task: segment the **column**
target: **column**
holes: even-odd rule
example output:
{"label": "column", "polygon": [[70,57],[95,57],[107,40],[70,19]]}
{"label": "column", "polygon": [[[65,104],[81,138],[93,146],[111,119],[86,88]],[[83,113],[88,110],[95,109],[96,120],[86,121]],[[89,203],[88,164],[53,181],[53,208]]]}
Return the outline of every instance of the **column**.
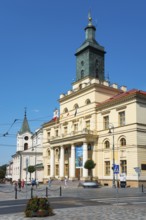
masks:
{"label": "column", "polygon": [[60,151],[60,155],[59,168],[59,174],[60,178],[63,178],[64,176],[64,148],[65,147],[61,146]]}
{"label": "column", "polygon": [[83,178],[87,178],[88,176],[88,170],[84,168],[84,165],[88,158],[88,152],[87,143],[84,142],[83,145]]}
{"label": "column", "polygon": [[70,178],[75,178],[75,147],[73,143],[71,146],[71,157],[69,167],[70,165],[69,169],[70,171]]}
{"label": "column", "polygon": [[55,169],[55,161],[54,154],[54,150],[55,149],[51,148],[51,152],[50,159],[51,163],[50,164],[51,168],[50,166],[50,173],[51,177],[54,177],[55,175],[55,171],[54,173]]}

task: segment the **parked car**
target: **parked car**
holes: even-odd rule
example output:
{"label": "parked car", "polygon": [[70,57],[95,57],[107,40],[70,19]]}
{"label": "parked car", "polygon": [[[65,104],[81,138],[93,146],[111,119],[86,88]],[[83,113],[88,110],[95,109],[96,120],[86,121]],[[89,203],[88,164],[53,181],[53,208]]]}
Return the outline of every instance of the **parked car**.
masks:
{"label": "parked car", "polygon": [[81,186],[85,188],[95,188],[99,187],[99,184],[97,182],[93,181],[87,181],[82,183],[81,182]]}

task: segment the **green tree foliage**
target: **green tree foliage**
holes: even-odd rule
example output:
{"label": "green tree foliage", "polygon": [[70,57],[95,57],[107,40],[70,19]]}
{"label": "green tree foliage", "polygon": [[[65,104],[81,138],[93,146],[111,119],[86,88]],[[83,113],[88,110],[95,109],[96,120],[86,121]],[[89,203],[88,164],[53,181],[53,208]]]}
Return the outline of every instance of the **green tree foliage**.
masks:
{"label": "green tree foliage", "polygon": [[1,166],[0,167],[0,179],[4,179],[6,174],[6,166],[8,165],[5,164]]}
{"label": "green tree foliage", "polygon": [[4,179],[5,177],[5,171],[1,169],[0,170],[0,179]]}
{"label": "green tree foliage", "polygon": [[96,165],[92,159],[89,159],[85,162],[84,167],[86,169],[88,169],[88,173],[90,177],[90,180],[92,180],[92,169],[94,169]]}
{"label": "green tree foliage", "polygon": [[28,171],[30,174],[30,181],[31,179],[31,175],[34,171],[35,173],[36,168],[35,170],[35,166],[28,166]]}

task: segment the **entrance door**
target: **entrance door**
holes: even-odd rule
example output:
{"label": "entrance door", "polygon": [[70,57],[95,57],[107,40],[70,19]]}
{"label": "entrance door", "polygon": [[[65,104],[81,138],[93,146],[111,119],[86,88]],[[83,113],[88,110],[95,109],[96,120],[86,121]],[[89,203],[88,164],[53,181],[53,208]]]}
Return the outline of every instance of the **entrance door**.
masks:
{"label": "entrance door", "polygon": [[76,168],[76,179],[77,177],[79,181],[80,179],[80,169],[78,168]]}

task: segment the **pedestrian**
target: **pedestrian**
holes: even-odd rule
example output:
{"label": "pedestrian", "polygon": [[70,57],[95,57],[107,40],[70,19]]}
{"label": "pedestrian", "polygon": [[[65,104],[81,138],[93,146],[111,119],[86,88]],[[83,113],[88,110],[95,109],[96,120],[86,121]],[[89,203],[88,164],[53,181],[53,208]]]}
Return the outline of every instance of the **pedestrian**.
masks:
{"label": "pedestrian", "polygon": [[48,186],[51,187],[51,178],[49,178],[48,182]]}
{"label": "pedestrian", "polygon": [[36,189],[39,185],[39,182],[37,178],[36,181]]}
{"label": "pedestrian", "polygon": [[65,177],[64,181],[66,187],[67,185],[67,181],[68,181],[66,177]]}
{"label": "pedestrian", "polygon": [[21,190],[21,181],[22,180],[18,179],[18,186],[20,192]]}
{"label": "pedestrian", "polygon": [[22,179],[21,183],[21,187],[24,188],[24,179]]}

